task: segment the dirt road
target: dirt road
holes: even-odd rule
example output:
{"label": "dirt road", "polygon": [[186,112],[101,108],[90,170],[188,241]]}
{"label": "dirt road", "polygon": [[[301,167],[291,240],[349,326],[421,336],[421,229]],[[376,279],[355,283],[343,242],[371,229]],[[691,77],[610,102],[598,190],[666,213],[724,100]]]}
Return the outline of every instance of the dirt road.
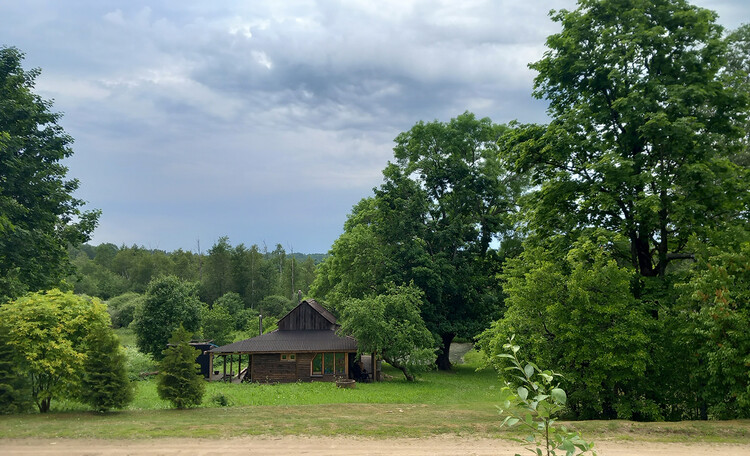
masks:
{"label": "dirt road", "polygon": [[[217,455],[228,456],[251,455],[255,456],[272,455],[339,456],[364,455],[429,456],[476,455],[511,456],[516,453],[531,454],[513,442],[480,438],[465,438],[452,436],[411,439],[371,440],[370,439],[333,437],[311,438],[294,436],[290,437],[261,437],[220,440],[196,439],[156,439],[135,441],[119,440],[59,439],[55,440],[33,439],[12,439],[0,440],[0,454],[15,456],[53,456],[68,455],[95,456],[99,455],[116,456],[129,456],[133,455],[154,456],[190,455],[201,456]],[[599,456],[701,456],[715,454],[725,456],[750,456],[750,442],[741,445],[731,444],[640,443],[598,441],[597,445]]]}

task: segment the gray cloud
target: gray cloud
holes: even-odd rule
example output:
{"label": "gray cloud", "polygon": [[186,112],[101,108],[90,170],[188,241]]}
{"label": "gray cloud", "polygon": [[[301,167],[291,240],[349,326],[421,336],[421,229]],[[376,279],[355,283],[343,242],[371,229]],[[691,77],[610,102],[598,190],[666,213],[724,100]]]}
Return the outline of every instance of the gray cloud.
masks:
{"label": "gray cloud", "polygon": [[[325,251],[340,232],[349,208],[381,182],[380,172],[391,155],[392,139],[419,120],[447,120],[466,110],[497,121],[545,122],[545,103],[530,97],[533,75],[526,65],[542,56],[545,38],[558,28],[547,16],[549,9],[575,8],[572,0],[546,0],[531,2],[481,0],[453,1],[266,1],[174,2],[137,0],[122,2],[30,0],[0,4],[0,44],[15,45],[27,53],[27,67],[42,67],[37,89],[44,97],[55,98],[55,109],[65,113],[62,124],[76,140],[74,157],[68,161],[72,175],[82,180],[79,195],[104,212],[94,242],[136,243],[168,249],[193,248],[198,237],[205,247],[225,233],[235,242],[294,245],[296,251]],[[699,5],[718,10],[723,24],[733,28],[750,18],[750,5],[741,0],[702,0]]]}

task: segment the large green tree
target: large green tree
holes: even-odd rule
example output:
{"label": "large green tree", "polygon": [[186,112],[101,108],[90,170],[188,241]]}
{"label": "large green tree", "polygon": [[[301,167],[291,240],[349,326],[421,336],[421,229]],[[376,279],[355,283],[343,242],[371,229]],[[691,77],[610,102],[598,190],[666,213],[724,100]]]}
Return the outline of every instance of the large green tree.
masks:
{"label": "large green tree", "polygon": [[[750,97],[750,23],[740,26],[729,34],[728,39],[729,46],[726,69],[724,76],[726,84],[732,89],[737,96],[744,97]],[[740,166],[750,167],[750,117],[737,119],[738,127],[742,130],[739,142],[739,148],[732,160]]]}
{"label": "large green tree", "polygon": [[95,331],[109,328],[110,321],[104,305],[98,299],[81,297],[54,289],[45,293],[31,293],[8,303],[0,308],[0,323],[3,327],[0,333],[5,335],[7,346],[12,347],[13,361],[21,373],[29,378],[32,396],[40,412],[49,412],[52,399],[64,395],[73,395],[79,387],[87,354],[86,337]]}
{"label": "large green tree", "polygon": [[497,139],[506,129],[486,119],[477,119],[473,114],[465,113],[447,122],[420,122],[396,138],[395,160],[384,169],[384,183],[376,190],[374,196],[358,203],[345,225],[345,232],[333,245],[330,256],[321,267],[312,291],[337,307],[341,300],[383,293],[389,284],[405,285],[412,282],[424,292],[426,300],[420,311],[427,326],[439,339],[438,368],[450,369],[449,354],[450,344],[456,336],[472,337],[482,330],[499,311],[495,282],[496,252],[492,249],[493,241],[509,237],[511,224],[508,216],[514,209],[514,200],[520,187],[518,178],[503,171],[498,159]]}
{"label": "large green tree", "polygon": [[502,275],[507,307],[504,317],[483,333],[479,343],[501,373],[507,365],[507,359],[497,357],[511,336],[516,335],[516,342],[522,345],[536,363],[543,364],[564,374],[563,383],[569,394],[569,409],[576,417],[584,419],[607,418],[659,418],[658,410],[655,416],[644,416],[645,405],[655,408],[652,401],[646,404],[644,385],[648,368],[653,364],[648,348],[651,342],[647,329],[650,322],[650,316],[645,307],[629,292],[634,270],[619,266],[608,250],[612,243],[605,238],[593,239],[581,238],[563,258],[551,251],[536,247],[527,249],[522,255],[509,261]]}
{"label": "large green tree", "polygon": [[197,295],[197,284],[183,281],[174,276],[165,276],[153,280],[148,286],[142,305],[137,309],[134,324],[134,330],[138,347],[142,352],[151,354],[155,359],[160,360],[171,334],[181,325],[191,332],[199,331],[200,325],[201,304]]}
{"label": "large green tree", "polygon": [[50,111],[53,103],[33,93],[35,80],[40,73],[38,69],[24,70],[21,65],[24,54],[14,47],[1,47],[0,52],[0,302],[19,296],[26,291],[35,291],[55,286],[71,272],[67,249],[69,244],[78,245],[88,240],[97,222],[99,211],[82,211],[83,201],[72,196],[80,183],[74,179],[66,179],[67,168],[60,162],[74,153],[70,147],[72,139],[59,124],[61,114]]}
{"label": "large green tree", "polygon": [[594,226],[622,234],[628,241],[623,253],[642,277],[663,277],[672,260],[693,257],[686,247],[691,235],[705,236],[709,227],[733,222],[747,204],[748,186],[747,172],[728,160],[736,151],[738,134],[737,119],[744,118],[748,100],[731,92],[720,77],[726,62],[727,43],[713,12],[690,5],[683,0],[579,0],[577,10],[555,12],[551,17],[562,25],[562,31],[547,38],[547,51],[541,60],[529,66],[537,72],[534,96],[548,100],[552,122],[546,126],[527,126],[512,131],[502,141],[507,159],[519,171],[530,171],[536,187],[527,204],[529,227],[542,238],[571,233]]}

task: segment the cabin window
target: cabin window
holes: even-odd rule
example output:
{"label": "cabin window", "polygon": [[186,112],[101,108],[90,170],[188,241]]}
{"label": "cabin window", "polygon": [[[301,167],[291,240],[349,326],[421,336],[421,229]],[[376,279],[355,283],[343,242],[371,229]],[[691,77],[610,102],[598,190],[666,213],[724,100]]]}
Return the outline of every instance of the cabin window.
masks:
{"label": "cabin window", "polygon": [[335,366],[334,358],[334,354],[332,353],[325,353],[324,356],[324,374],[325,374],[329,375],[334,373],[334,364]]}
{"label": "cabin window", "polygon": [[314,376],[318,375],[318,376],[322,375],[322,367],[323,363],[322,361],[323,355],[319,353],[314,356],[314,357],[312,361],[312,367],[311,374]]}
{"label": "cabin window", "polygon": [[287,353],[284,353],[280,355],[281,357],[281,361],[295,361],[296,359],[296,354],[292,353],[291,354]]}
{"label": "cabin window", "polygon": [[318,353],[313,358],[311,362],[311,376],[333,375],[334,374],[342,376],[346,375],[346,353]]}
{"label": "cabin window", "polygon": [[335,370],[336,374],[341,376],[346,375],[346,353],[335,353]]}

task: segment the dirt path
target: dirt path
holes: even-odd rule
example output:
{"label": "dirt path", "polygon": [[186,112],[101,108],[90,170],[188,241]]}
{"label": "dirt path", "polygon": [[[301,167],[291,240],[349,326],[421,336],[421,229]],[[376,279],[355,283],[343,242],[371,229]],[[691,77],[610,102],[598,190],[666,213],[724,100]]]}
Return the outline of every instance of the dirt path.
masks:
{"label": "dirt path", "polygon": [[[218,455],[227,456],[250,455],[258,456],[269,455],[343,456],[360,455],[432,456],[475,455],[511,456],[516,453],[529,454],[515,443],[502,440],[448,436],[441,436],[422,439],[402,439],[380,440],[335,437],[327,438],[293,437],[241,438],[222,440],[192,439],[156,439],[135,441],[123,440],[56,439],[12,439],[0,440],[0,454],[15,456],[53,456],[68,455],[95,456],[99,455],[116,456],[130,456],[134,455],[151,456],[192,455],[201,456]],[[714,454],[725,456],[750,456],[750,442],[742,445],[724,444],[708,444],[611,442],[601,441],[597,443],[599,456],[698,456]]]}

